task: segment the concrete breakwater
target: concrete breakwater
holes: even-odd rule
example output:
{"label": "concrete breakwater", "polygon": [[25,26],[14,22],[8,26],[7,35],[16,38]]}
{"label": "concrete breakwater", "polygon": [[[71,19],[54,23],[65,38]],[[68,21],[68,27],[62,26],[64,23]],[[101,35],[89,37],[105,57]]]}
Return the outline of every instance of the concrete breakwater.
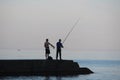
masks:
{"label": "concrete breakwater", "polygon": [[87,74],[93,73],[89,68],[83,67],[85,68],[79,67],[78,63],[73,61],[74,60],[0,60],[0,76],[12,76],[27,75],[25,76],[34,75],[49,76],[53,75],[51,76],[68,76],[72,75]]}

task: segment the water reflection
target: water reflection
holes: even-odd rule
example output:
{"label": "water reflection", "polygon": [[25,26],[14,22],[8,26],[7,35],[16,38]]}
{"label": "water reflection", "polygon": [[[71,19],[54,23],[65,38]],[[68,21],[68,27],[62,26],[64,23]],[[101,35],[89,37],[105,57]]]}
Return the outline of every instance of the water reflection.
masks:
{"label": "water reflection", "polygon": [[[53,77],[46,76],[44,80],[53,80]],[[56,76],[55,79],[56,80],[62,80],[60,76]]]}
{"label": "water reflection", "polygon": [[55,78],[57,79],[55,80],[61,80],[61,77],[59,76]]}
{"label": "water reflection", "polygon": [[50,77],[48,75],[47,78],[46,76],[44,80],[50,80]]}

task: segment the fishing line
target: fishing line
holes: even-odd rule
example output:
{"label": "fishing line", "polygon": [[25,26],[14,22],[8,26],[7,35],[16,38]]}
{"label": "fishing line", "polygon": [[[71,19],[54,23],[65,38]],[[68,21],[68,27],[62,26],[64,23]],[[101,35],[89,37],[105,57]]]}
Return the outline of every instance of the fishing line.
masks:
{"label": "fishing line", "polygon": [[73,30],[79,21],[81,19],[79,18],[75,23],[71,29],[68,33],[63,41],[63,44],[65,42],[70,34]]}

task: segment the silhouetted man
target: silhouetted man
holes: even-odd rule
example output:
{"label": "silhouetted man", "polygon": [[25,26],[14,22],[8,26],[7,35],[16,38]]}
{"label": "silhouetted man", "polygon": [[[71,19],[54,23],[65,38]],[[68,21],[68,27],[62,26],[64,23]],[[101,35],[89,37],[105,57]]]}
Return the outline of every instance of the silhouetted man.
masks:
{"label": "silhouetted man", "polygon": [[56,55],[56,59],[58,59],[58,53],[59,55],[60,61],[62,59],[61,56],[61,48],[63,48],[63,46],[61,42],[61,39],[58,40],[60,41],[56,43],[57,48]]}
{"label": "silhouetted man", "polygon": [[45,44],[44,42],[45,51],[45,55],[46,59],[48,59],[50,52],[50,50],[49,45],[53,47],[54,49],[55,47],[50,43],[49,42],[47,38]]}

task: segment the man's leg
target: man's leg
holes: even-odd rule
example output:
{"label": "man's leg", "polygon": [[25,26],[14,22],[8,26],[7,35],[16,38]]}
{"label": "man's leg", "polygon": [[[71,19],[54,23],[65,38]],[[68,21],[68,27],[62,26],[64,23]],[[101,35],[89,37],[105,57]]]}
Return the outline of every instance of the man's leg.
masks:
{"label": "man's leg", "polygon": [[45,49],[45,57],[47,60],[47,49]]}
{"label": "man's leg", "polygon": [[48,57],[47,53],[46,52],[45,54],[46,60]]}
{"label": "man's leg", "polygon": [[56,52],[56,61],[58,58],[58,49]]}
{"label": "man's leg", "polygon": [[59,51],[59,53],[60,61],[62,59],[61,56],[61,51]]}

